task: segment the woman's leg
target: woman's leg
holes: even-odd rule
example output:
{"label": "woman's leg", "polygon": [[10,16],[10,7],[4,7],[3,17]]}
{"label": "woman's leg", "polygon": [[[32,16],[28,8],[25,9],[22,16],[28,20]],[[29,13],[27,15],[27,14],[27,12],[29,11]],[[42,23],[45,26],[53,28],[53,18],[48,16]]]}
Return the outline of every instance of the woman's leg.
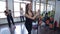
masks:
{"label": "woman's leg", "polygon": [[10,32],[12,32],[12,29],[10,19],[8,16],[7,19],[9,27]]}
{"label": "woman's leg", "polygon": [[20,16],[20,19],[22,23],[22,16]]}
{"label": "woman's leg", "polygon": [[10,19],[11,18],[7,17],[7,21],[8,21],[9,28],[11,28],[11,24]]}
{"label": "woman's leg", "polygon": [[12,16],[10,16],[11,22],[12,20],[13,25],[15,25],[14,21]]}
{"label": "woman's leg", "polygon": [[28,30],[28,34],[31,34],[32,26],[33,25],[25,25],[27,30]]}
{"label": "woman's leg", "polygon": [[10,16],[10,18],[13,24],[13,29],[17,28],[15,26],[15,24],[12,16]]}
{"label": "woman's leg", "polygon": [[24,21],[24,16],[22,16],[22,21]]}

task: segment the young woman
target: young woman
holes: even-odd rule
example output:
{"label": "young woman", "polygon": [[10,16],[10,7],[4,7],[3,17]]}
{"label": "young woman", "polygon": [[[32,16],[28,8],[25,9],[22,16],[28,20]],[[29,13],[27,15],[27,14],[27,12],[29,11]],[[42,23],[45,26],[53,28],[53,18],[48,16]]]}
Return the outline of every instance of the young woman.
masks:
{"label": "young woman", "polygon": [[26,18],[25,25],[28,31],[28,34],[31,34],[32,26],[32,22],[39,14],[37,11],[36,15],[33,15],[32,8],[32,4],[30,3],[31,4],[27,4],[26,7],[26,11],[25,16]]}
{"label": "young woman", "polygon": [[24,20],[24,12],[22,7],[20,10],[20,19],[22,23]]}
{"label": "young woman", "polygon": [[10,30],[12,30],[11,25],[11,21],[13,24],[13,30],[15,27],[16,29],[15,24],[13,20],[12,13],[11,15],[11,10],[6,11],[6,9],[4,12],[7,17],[7,19]]}

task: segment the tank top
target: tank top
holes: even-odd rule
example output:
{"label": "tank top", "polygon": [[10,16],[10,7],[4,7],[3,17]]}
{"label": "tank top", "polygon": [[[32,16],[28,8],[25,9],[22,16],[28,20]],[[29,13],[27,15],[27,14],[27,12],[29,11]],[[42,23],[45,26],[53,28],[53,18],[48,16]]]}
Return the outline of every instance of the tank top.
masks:
{"label": "tank top", "polygon": [[[25,17],[26,19],[25,24],[33,25],[32,24],[33,20],[27,17]],[[33,14],[31,10],[32,16],[33,18]],[[28,13],[27,12],[27,14],[28,14]]]}

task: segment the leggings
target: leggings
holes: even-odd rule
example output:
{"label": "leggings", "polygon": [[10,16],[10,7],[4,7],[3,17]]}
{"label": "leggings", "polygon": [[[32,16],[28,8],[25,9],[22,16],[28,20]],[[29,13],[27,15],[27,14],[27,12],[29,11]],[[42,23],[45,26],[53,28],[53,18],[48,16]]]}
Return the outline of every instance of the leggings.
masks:
{"label": "leggings", "polygon": [[20,16],[21,21],[24,21],[24,16]]}
{"label": "leggings", "polygon": [[27,31],[28,29],[28,34],[31,34],[32,26],[32,24],[25,24]]}
{"label": "leggings", "polygon": [[11,16],[7,16],[7,18],[8,24],[10,29],[11,27],[11,20],[14,26],[15,24],[13,20],[13,17]]}

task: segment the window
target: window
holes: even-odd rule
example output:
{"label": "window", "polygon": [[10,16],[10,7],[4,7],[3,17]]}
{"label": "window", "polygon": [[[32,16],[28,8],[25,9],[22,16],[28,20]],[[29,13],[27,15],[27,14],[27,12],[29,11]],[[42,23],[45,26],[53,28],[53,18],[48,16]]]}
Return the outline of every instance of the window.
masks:
{"label": "window", "polygon": [[26,4],[25,3],[21,3],[21,9],[22,7],[25,15],[25,10]]}
{"label": "window", "polygon": [[4,13],[0,13],[0,18],[6,18],[5,14]]}
{"label": "window", "polygon": [[17,17],[21,16],[20,15],[20,12],[14,12],[14,16]]}
{"label": "window", "polygon": [[6,2],[0,1],[0,12],[4,12],[5,9],[6,11]]}
{"label": "window", "polygon": [[52,11],[54,7],[52,6],[54,5],[51,5],[51,9]]}
{"label": "window", "polygon": [[40,10],[39,9],[39,4],[37,4],[36,7],[36,11]]}
{"label": "window", "polygon": [[0,1],[0,18],[6,18],[5,13],[4,15],[4,10],[6,10],[6,2],[2,1]]}
{"label": "window", "polygon": [[22,7],[25,12],[25,8],[26,4],[25,3],[21,3],[21,9]]}
{"label": "window", "polygon": [[20,4],[18,3],[14,3],[14,11],[20,11]]}
{"label": "window", "polygon": [[14,2],[14,17],[19,17],[20,15],[20,3],[16,2]]}
{"label": "window", "polygon": [[[19,17],[20,15],[20,8],[24,8],[23,9],[25,15],[25,9],[27,2],[30,3],[28,1],[24,1],[24,2],[20,0],[14,0],[14,17]],[[21,1],[21,2],[20,3],[20,1]]]}
{"label": "window", "polygon": [[47,11],[51,11],[52,9],[52,5],[47,5]]}
{"label": "window", "polygon": [[41,13],[43,13],[44,9],[44,5],[45,4],[41,3]]}
{"label": "window", "polygon": [[[44,9],[44,5],[45,4],[41,3],[41,10],[40,8],[41,12],[42,13]],[[40,6],[39,3],[36,3],[36,11],[38,11],[40,7],[38,6]]]}

